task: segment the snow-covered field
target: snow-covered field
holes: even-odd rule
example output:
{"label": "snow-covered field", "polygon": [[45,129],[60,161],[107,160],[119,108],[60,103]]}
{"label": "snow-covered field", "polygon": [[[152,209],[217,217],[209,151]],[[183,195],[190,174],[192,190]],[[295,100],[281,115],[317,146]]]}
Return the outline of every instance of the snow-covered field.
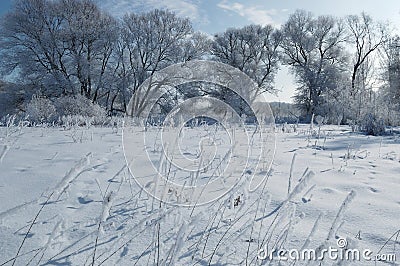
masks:
{"label": "snow-covered field", "polygon": [[[278,260],[261,260],[264,251],[278,250],[338,248],[338,240],[347,242],[345,249],[371,250],[371,259],[378,254],[387,255],[388,260],[396,256],[398,262],[333,260],[326,256],[321,265],[400,265],[400,136],[374,137],[351,133],[349,127],[325,126],[310,133],[309,125],[302,125],[295,131],[289,126],[284,132],[278,126],[276,136],[276,154],[266,182],[255,192],[249,194],[244,186],[240,186],[221,199],[206,205],[191,207],[180,207],[159,202],[142,190],[132,177],[126,166],[122,143],[122,128],[0,128],[0,265],[259,265],[279,265]],[[299,260],[298,265],[320,265],[321,261]],[[295,265],[291,258],[287,261],[280,261],[281,265]],[[195,137],[199,132],[194,129],[191,134]],[[290,179],[292,188],[287,192]]]}

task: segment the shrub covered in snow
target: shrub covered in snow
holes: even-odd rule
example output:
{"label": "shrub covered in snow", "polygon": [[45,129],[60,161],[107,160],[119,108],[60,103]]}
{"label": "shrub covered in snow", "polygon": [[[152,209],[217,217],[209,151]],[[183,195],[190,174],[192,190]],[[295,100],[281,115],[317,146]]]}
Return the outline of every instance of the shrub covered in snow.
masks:
{"label": "shrub covered in snow", "polygon": [[57,111],[55,106],[51,100],[45,97],[42,97],[34,95],[27,105],[26,108],[26,112],[30,121],[37,123],[49,122],[50,123],[55,121],[58,116]]}
{"label": "shrub covered in snow", "polygon": [[385,125],[383,119],[380,118],[374,114],[368,113],[367,113],[361,121],[360,124],[361,130],[367,134],[376,136],[383,135],[385,132]]}
{"label": "shrub covered in snow", "polygon": [[104,117],[107,115],[105,110],[99,105],[94,103],[87,98],[83,96],[78,94],[73,96],[66,96],[59,98],[55,100],[56,105],[59,116],[71,116],[80,115],[86,117]]}
{"label": "shrub covered in snow", "polygon": [[60,98],[50,98],[34,96],[26,106],[26,113],[30,122],[37,123],[52,123],[56,122],[60,124],[69,126],[74,125],[78,126],[101,125],[106,125],[110,123],[110,119],[107,115],[106,110],[96,103],[92,103],[89,99],[81,95],[76,95],[72,96],[64,96]]}
{"label": "shrub covered in snow", "polygon": [[106,110],[99,105],[91,101],[87,98],[81,95],[76,95],[72,96],[65,96],[57,99],[56,102],[58,113],[62,124],[67,126],[72,124],[77,125],[102,125],[107,124],[109,119],[107,115]]}

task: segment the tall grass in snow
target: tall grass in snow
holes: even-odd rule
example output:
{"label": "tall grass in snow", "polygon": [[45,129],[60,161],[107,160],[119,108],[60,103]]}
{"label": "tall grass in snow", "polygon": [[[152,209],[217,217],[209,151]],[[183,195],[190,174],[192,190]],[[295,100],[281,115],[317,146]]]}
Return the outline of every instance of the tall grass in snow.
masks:
{"label": "tall grass in snow", "polygon": [[[220,200],[205,206],[195,204],[189,209],[166,204],[157,199],[151,198],[140,188],[130,183],[131,177],[123,178],[125,166],[110,179],[106,191],[101,188],[101,182],[94,173],[93,183],[100,192],[102,200],[97,201],[91,206],[97,206],[96,216],[90,223],[74,227],[64,227],[57,223],[42,247],[40,261],[58,264],[65,263],[67,257],[72,264],[101,265],[121,264],[140,265],[217,265],[222,264],[253,265],[258,263],[257,252],[261,247],[278,248],[293,245],[292,239],[296,239],[299,224],[304,218],[301,208],[307,208],[308,201],[300,201],[305,198],[312,199],[307,195],[317,186],[313,183],[315,174],[307,168],[299,178],[296,177],[295,166],[301,158],[294,154],[290,166],[285,171],[287,186],[283,186],[283,198],[278,201],[272,196],[269,180],[273,175],[271,170],[265,183],[251,195],[247,192],[246,179]],[[48,205],[50,199],[59,198],[86,168],[92,155],[89,154],[81,160],[58,182],[43,207]],[[85,230],[85,235],[78,241],[62,248],[54,254],[44,253],[49,247],[55,235],[62,233],[70,237],[76,237],[75,230]],[[329,231],[327,239],[332,240],[343,222],[346,210],[355,196],[352,192],[341,206]],[[310,247],[317,238],[324,216],[319,214],[318,218],[310,220],[315,223],[303,242],[297,241],[303,249]],[[164,158],[161,143],[154,143],[153,150],[161,153],[158,171],[169,174],[171,163]],[[190,175],[194,185],[200,177],[200,167]],[[18,251],[14,259],[15,264],[22,262],[18,258],[23,253]],[[176,191],[176,197],[189,197],[180,191]],[[212,168],[218,175],[221,163]],[[162,182],[149,177],[149,182]],[[118,190],[113,189],[110,184],[116,184]],[[38,222],[35,218],[31,226]],[[124,190],[126,195],[117,191]],[[287,262],[293,266],[296,262]],[[112,207],[113,215],[109,215]],[[222,163],[226,158],[220,158]],[[265,262],[271,264],[276,262]]]}

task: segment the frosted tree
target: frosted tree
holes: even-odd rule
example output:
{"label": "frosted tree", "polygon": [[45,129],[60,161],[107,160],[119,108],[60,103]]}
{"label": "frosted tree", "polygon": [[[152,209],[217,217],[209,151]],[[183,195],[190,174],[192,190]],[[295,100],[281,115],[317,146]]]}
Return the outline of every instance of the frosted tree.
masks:
{"label": "frosted tree", "polygon": [[63,27],[64,19],[58,17],[56,5],[55,3],[43,0],[23,1],[16,1],[14,10],[7,14],[2,21],[1,30],[1,47],[6,58],[2,62],[2,72],[8,74],[17,68],[21,73],[21,75],[35,82],[39,82],[45,85],[58,83],[64,92],[74,92],[73,79],[67,69],[66,60],[67,48],[58,39],[60,32]]}
{"label": "frosted tree", "polygon": [[80,93],[96,101],[105,91],[101,89],[107,89],[112,82],[113,67],[110,59],[113,53],[118,34],[117,27],[117,22],[109,15],[99,10],[97,6],[90,1],[82,1],[74,0],[72,1],[64,1],[60,4],[68,26],[64,30],[62,38],[67,45],[69,55],[71,56],[73,69],[71,71],[79,81]]}
{"label": "frosted tree", "polygon": [[324,107],[328,97],[330,97],[340,90],[339,84],[342,79],[342,73],[345,69],[347,63],[343,47],[345,40],[345,29],[342,22],[330,16],[321,16],[314,18],[311,13],[302,10],[298,10],[290,16],[288,20],[283,26],[283,33],[284,37],[281,46],[284,54],[283,63],[289,66],[295,75],[298,86],[295,97],[295,101],[302,110],[308,119],[314,114],[324,115],[326,111]]}
{"label": "frosted tree", "polygon": [[13,10],[2,19],[1,32],[1,47],[6,58],[2,62],[3,73],[9,73],[15,70],[19,71],[21,77],[25,78],[24,82],[31,82],[44,89],[44,93],[48,95],[72,94],[80,93],[96,102],[100,96],[101,92],[108,88],[112,71],[110,64],[110,59],[117,36],[115,28],[116,22],[111,16],[101,11],[92,1],[82,0],[55,1],[45,0],[17,0]]}
{"label": "frosted tree", "polygon": [[348,40],[352,61],[352,66],[350,74],[351,80],[351,84],[349,98],[352,116],[350,118],[352,121],[362,127],[366,120],[374,120],[378,119],[375,106],[375,93],[372,88],[377,86],[378,75],[377,70],[377,51],[382,48],[387,38],[387,32],[386,27],[382,24],[374,21],[370,16],[365,13],[358,15],[351,15],[346,17],[346,24],[349,34]]}
{"label": "frosted tree", "polygon": [[398,36],[397,36],[393,38],[393,40],[389,43],[388,70],[389,78],[390,92],[393,97],[395,102],[400,103],[400,40]]}
{"label": "frosted tree", "polygon": [[[183,62],[204,57],[209,50],[210,42],[206,35],[193,31],[190,19],[178,17],[175,13],[164,10],[155,10],[149,12],[140,14],[132,13],[124,16],[122,24],[122,45],[120,66],[124,68],[124,75],[130,79],[131,86],[129,86],[130,92],[135,92],[143,82],[157,71],[174,63]],[[154,85],[150,81],[149,85]],[[142,104],[138,102],[137,105]]]}
{"label": "frosted tree", "polygon": [[141,83],[158,70],[174,63],[190,60],[201,56],[203,51],[207,46],[204,36],[198,33],[194,34],[191,23],[188,18],[181,18],[177,16],[173,12],[162,10],[155,10],[147,13],[139,14],[132,13],[127,15],[123,18],[123,39],[126,50],[126,58],[132,74],[134,83],[133,87],[134,91]]}
{"label": "frosted tree", "polygon": [[238,29],[229,29],[222,33],[215,35],[214,41],[212,45],[212,53],[217,60],[237,68],[245,73],[257,83],[259,90],[256,94],[267,92],[274,92],[273,82],[275,74],[278,69],[279,57],[278,48],[281,41],[281,35],[279,31],[274,30],[272,26],[249,25]]}
{"label": "frosted tree", "polygon": [[378,98],[380,102],[376,105],[380,108],[380,113],[385,119],[387,125],[398,125],[400,122],[400,42],[399,37],[395,35],[392,37],[384,44],[381,55],[381,65],[383,70],[382,77],[383,85],[379,91]]}
{"label": "frosted tree", "polygon": [[[384,43],[387,35],[385,25],[374,22],[372,18],[365,13],[361,13],[361,15],[351,15],[346,17],[346,22],[350,35],[348,41],[354,48],[353,61],[353,65],[351,77],[351,86],[353,95],[357,93],[359,89],[359,85],[363,82],[362,74],[366,78],[365,71],[366,65],[368,65],[368,59],[370,59],[375,51],[381,47]],[[357,85],[357,79],[360,80]]]}

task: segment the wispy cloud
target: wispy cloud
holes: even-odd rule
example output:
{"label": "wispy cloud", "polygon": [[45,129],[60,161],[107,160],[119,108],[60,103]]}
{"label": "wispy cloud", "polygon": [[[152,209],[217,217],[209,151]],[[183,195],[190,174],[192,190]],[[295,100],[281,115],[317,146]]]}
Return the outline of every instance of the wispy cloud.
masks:
{"label": "wispy cloud", "polygon": [[125,14],[129,12],[142,12],[149,11],[155,9],[167,9],[173,11],[178,15],[182,17],[187,17],[196,22],[200,23],[204,23],[207,21],[207,17],[205,15],[201,10],[198,5],[195,1],[185,0],[96,0],[100,6],[106,10],[114,15],[122,17]]}
{"label": "wispy cloud", "polygon": [[236,2],[232,3],[226,0],[223,0],[217,5],[218,7],[235,13],[245,18],[253,23],[263,25],[267,25],[269,24],[275,26],[279,26],[279,22],[278,24],[272,17],[278,13],[275,9],[266,10],[261,8],[257,6],[247,6],[243,4]]}

